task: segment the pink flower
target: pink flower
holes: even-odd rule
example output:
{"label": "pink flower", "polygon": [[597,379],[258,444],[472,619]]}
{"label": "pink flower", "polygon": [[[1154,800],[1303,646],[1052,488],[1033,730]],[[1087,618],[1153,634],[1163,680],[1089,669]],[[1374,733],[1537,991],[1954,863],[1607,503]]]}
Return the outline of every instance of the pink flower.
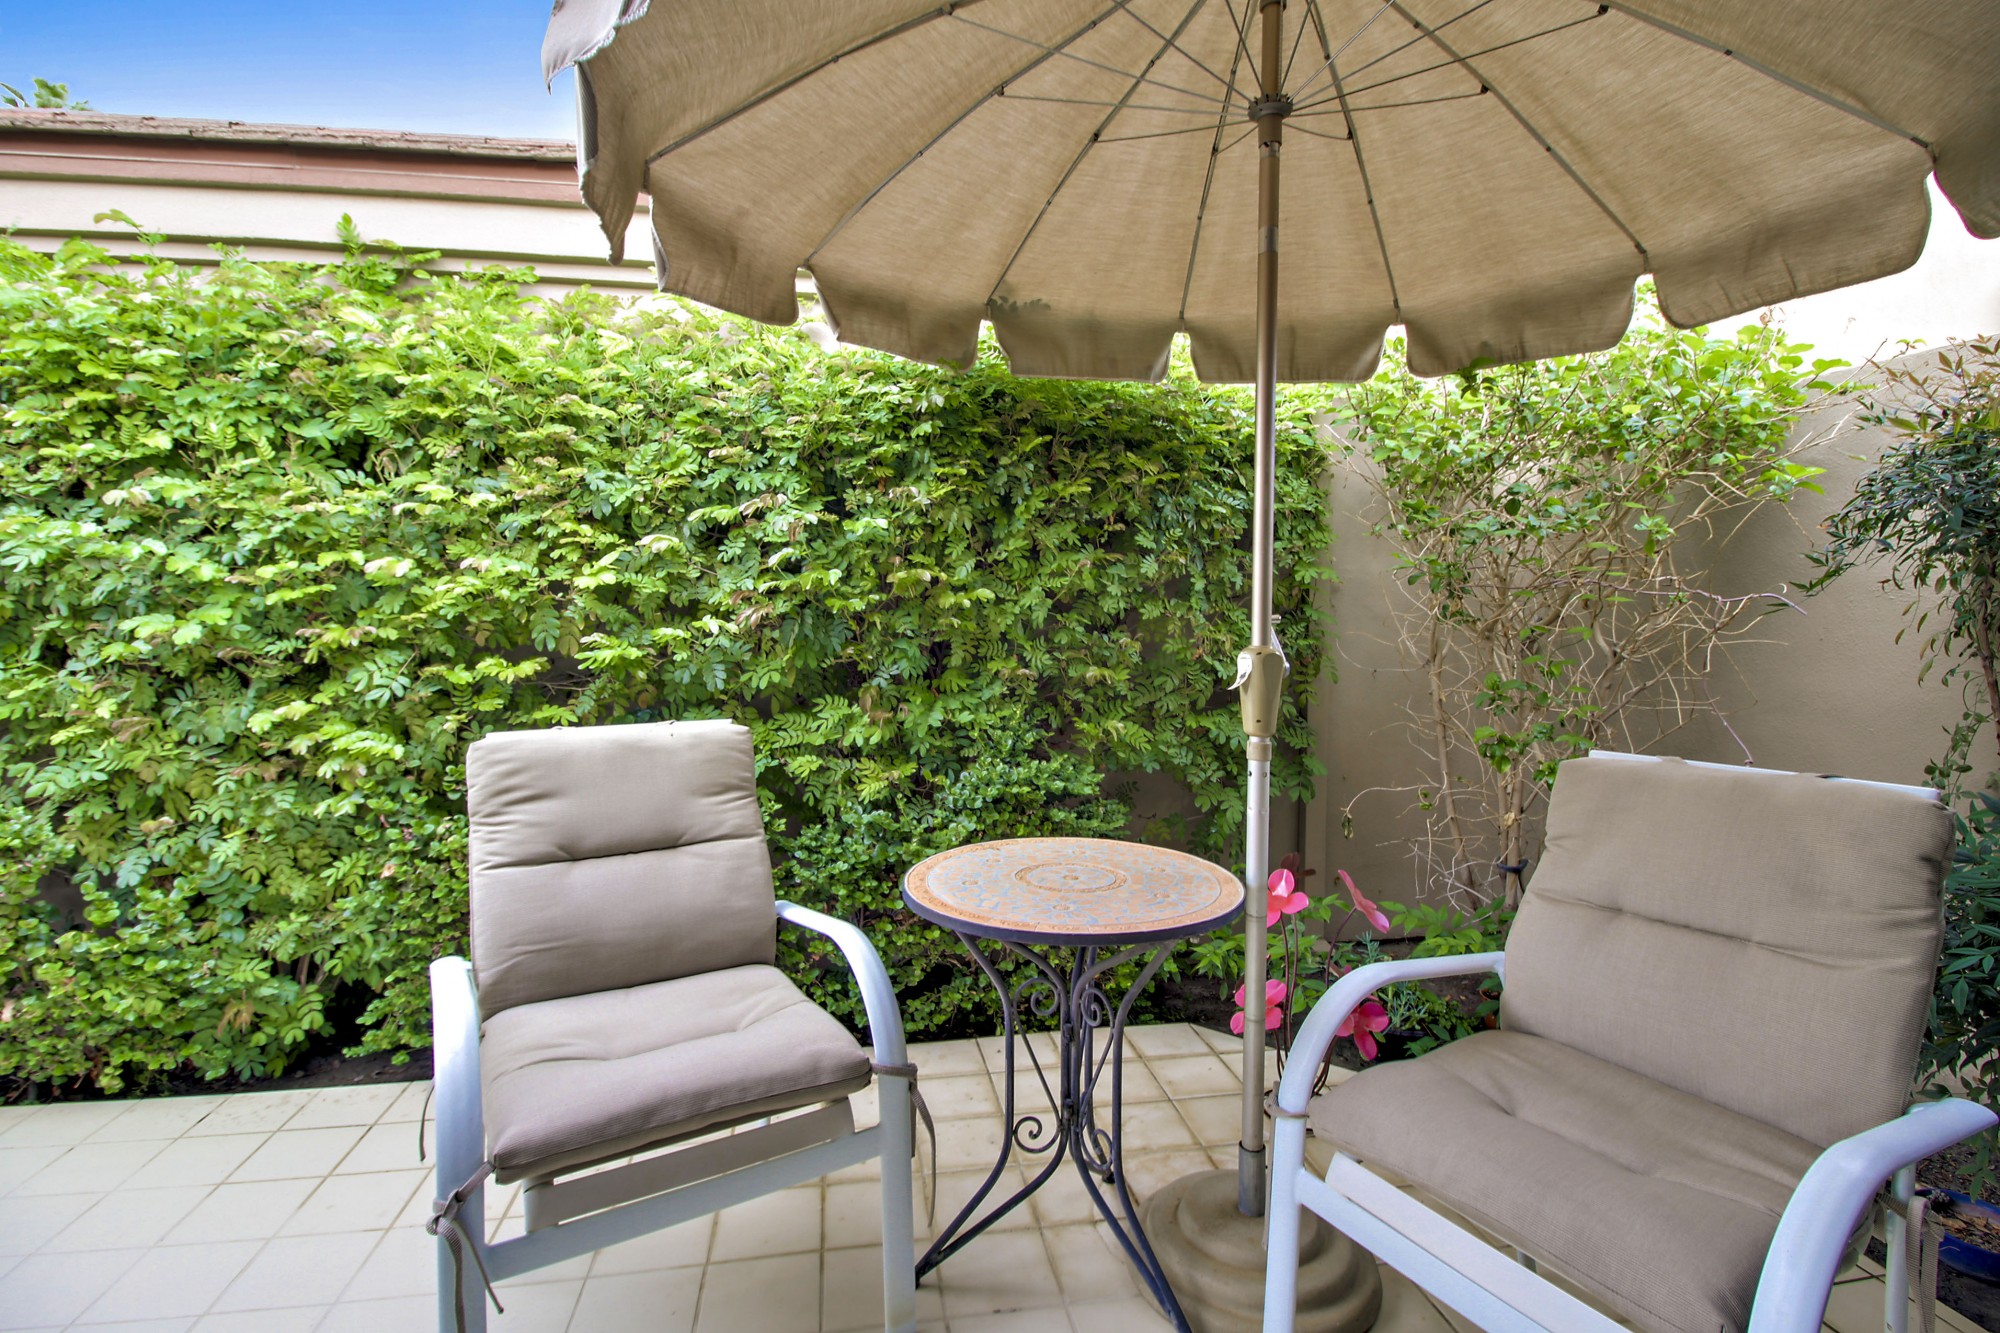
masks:
{"label": "pink flower", "polygon": [[1385,1008],[1373,999],[1365,1000],[1348,1014],[1336,1030],[1335,1037],[1352,1037],[1359,1052],[1364,1060],[1371,1061],[1377,1056],[1378,1048],[1374,1035],[1387,1030],[1390,1020]]}
{"label": "pink flower", "polygon": [[1348,872],[1343,869],[1335,872],[1347,890],[1354,909],[1360,912],[1378,932],[1386,933],[1390,928],[1390,920],[1380,907],[1361,894]]}
{"label": "pink flower", "polygon": [[[1284,1018],[1283,1005],[1288,993],[1287,984],[1280,980],[1269,980],[1266,984],[1264,1025],[1266,1030],[1274,1030],[1282,1024]],[[1231,1031],[1239,1035],[1245,1031],[1246,1015],[1244,1009],[1246,987],[1239,987],[1234,996],[1239,1011],[1232,1017],[1230,1024]]]}
{"label": "pink flower", "polygon": [[1299,913],[1310,904],[1307,895],[1296,890],[1296,881],[1292,870],[1280,868],[1271,872],[1268,881],[1268,905],[1267,927],[1276,927],[1283,915]]}

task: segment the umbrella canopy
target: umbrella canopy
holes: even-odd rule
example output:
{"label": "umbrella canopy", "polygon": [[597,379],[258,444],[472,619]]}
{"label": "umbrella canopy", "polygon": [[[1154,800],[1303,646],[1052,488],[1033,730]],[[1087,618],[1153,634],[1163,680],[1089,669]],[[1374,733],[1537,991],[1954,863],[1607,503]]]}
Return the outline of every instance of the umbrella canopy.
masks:
{"label": "umbrella canopy", "polygon": [[[1276,375],[1281,380],[1356,380],[1373,373],[1388,326],[1403,324],[1417,373],[1605,348],[1628,326],[1635,279],[1652,273],[1666,318],[1683,327],[1897,271],[1915,262],[1927,233],[1929,173],[1977,235],[2000,236],[2000,7],[1987,0],[1644,0],[1294,0],[1283,11],[1280,91],[1288,97]],[[809,268],[840,338],[925,361],[966,363],[988,319],[1019,374],[1151,379],[1164,373],[1174,333],[1188,334],[1198,374],[1216,382],[1253,378],[1259,139],[1248,116],[1259,94],[1258,0],[843,0],[835,5],[749,0],[559,0],[543,50],[547,70],[582,64],[584,193],[618,248],[641,190],[650,195],[662,287],[765,322],[796,319],[796,272]]]}

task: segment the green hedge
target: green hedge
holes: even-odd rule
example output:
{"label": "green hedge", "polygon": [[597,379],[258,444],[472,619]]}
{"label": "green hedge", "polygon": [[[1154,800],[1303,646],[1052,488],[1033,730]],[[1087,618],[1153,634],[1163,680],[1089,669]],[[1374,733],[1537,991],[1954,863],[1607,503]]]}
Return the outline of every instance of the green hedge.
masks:
{"label": "green hedge", "polygon": [[[552,305],[523,295],[524,272],[432,278],[394,250],[358,248],[325,267],[120,261],[77,241],[52,258],[0,241],[0,1076],[112,1088],[153,1070],[272,1074],[335,1031],[378,1051],[426,1044],[425,964],[464,945],[465,746],[486,730],[726,714],[753,727],[783,892],[864,923],[884,945],[918,1033],[984,1013],[984,985],[947,939],[896,912],[896,874],[916,854],[969,836],[1124,829],[1130,812],[1110,774],[1157,770],[1186,785],[1199,818],[1152,834],[1221,852],[1238,834],[1240,749],[1228,685],[1245,630],[1248,400],[1239,390],[1015,380],[991,356],[962,373],[856,352],[822,354],[805,339],[660,301],[635,309],[587,296]],[[1318,666],[1307,605],[1326,538],[1315,448],[1299,405],[1284,419],[1280,590],[1301,693]],[[816,954],[793,952],[786,963],[836,1010],[856,1014],[847,981]],[[1295,706],[1279,792],[1310,789],[1309,738]]]}

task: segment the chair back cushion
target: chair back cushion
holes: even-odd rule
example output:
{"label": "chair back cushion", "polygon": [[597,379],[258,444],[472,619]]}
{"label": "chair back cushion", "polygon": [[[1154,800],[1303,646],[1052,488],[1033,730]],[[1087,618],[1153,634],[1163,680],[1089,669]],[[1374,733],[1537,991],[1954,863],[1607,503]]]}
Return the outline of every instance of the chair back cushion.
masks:
{"label": "chair back cushion", "polygon": [[484,1017],[520,1004],[640,985],[739,966],[774,962],[774,889],[756,792],[750,733],[728,721],[697,721],[489,733],[467,753],[472,957]]}
{"label": "chair back cushion", "polygon": [[1940,944],[1942,877],[1954,836],[1949,812],[1924,793],[1809,775],[1691,765],[1685,762],[1594,757],[1564,762],[1554,784],[1544,849],[1507,943],[1503,1026],[1562,1043],[1823,1146],[1898,1115],[1907,1107]]}

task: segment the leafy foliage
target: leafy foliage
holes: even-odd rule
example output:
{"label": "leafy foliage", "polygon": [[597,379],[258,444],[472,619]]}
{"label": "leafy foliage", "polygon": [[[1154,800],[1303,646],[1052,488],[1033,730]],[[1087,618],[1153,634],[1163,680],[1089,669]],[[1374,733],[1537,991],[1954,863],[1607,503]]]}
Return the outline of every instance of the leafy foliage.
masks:
{"label": "leafy foliage", "polygon": [[1888,428],[1897,438],[1856,485],[1855,494],[1826,522],[1827,542],[1812,558],[1824,571],[1809,588],[1815,591],[1859,564],[1881,564],[1891,585],[1913,594],[1905,611],[1922,637],[1920,679],[1942,663],[1942,680],[1965,679],[1965,716],[1935,774],[1946,787],[1971,770],[1968,753],[1980,730],[2000,717],[2000,337],[1956,345],[1939,353],[1936,365],[1876,366],[1880,383],[1867,402],[1863,419]]}
{"label": "leafy foliage", "polygon": [[32,80],[32,91],[26,92],[10,84],[0,83],[0,107],[66,110],[91,110],[89,102],[72,98],[68,85],[37,77]]}
{"label": "leafy foliage", "polygon": [[[2000,799],[1981,791],[1957,819],[1959,840],[1946,882],[1943,943],[1938,983],[1933,995],[1923,1059],[1926,1075],[1954,1074],[1972,1096],[1989,1106],[2000,1106]],[[1989,1131],[1974,1141],[1973,1193],[1989,1194],[2000,1162],[2000,1131]]]}
{"label": "leafy foliage", "polygon": [[1371,464],[1384,511],[1378,530],[1398,549],[1409,595],[1397,612],[1404,651],[1425,678],[1424,702],[1410,722],[1432,770],[1412,797],[1431,819],[1426,878],[1470,910],[1517,895],[1521,869],[1537,851],[1536,822],[1557,762],[1597,744],[1639,749],[1710,704],[1703,678],[1715,645],[1741,630],[1774,599],[1712,589],[1679,562],[1688,538],[1708,532],[1719,513],[1789,498],[1819,471],[1795,462],[1793,429],[1837,362],[1811,362],[1775,328],[1751,326],[1726,339],[1677,329],[1643,313],[1621,343],[1606,352],[1479,371],[1427,382],[1394,368],[1357,388],[1333,413],[1353,452]]}
{"label": "leafy foliage", "polygon": [[[1227,686],[1246,627],[1249,402],[1241,390],[1014,380],[991,354],[964,373],[858,352],[824,355],[799,333],[748,326],[672,302],[533,301],[524,271],[435,278],[411,255],[358,243],[325,267],[262,265],[231,256],[201,274],[72,242],[52,258],[0,241],[0,1054],[0,1075],[113,1087],[148,1070],[271,1074],[358,1014],[364,1048],[399,1050],[426,1042],[424,966],[464,944],[464,749],[486,730],[724,715],[753,727],[783,894],[867,923],[908,988],[914,1032],[978,1010],[985,984],[948,965],[944,939],[892,911],[900,869],[940,841],[1024,831],[1108,831],[1128,817],[1111,774],[1159,771],[1186,785],[1194,817],[1150,833],[1220,853],[1240,827],[1238,734]],[[1325,535],[1317,450],[1301,408],[1281,423],[1280,611],[1304,623]],[[1316,634],[1293,633],[1294,703],[1275,782],[1283,796],[1307,794],[1313,770],[1299,697],[1316,673]],[[803,951],[791,960],[820,999],[851,1010],[849,983]]]}
{"label": "leafy foliage", "polygon": [[[1889,584],[1913,594],[1905,610],[1921,639],[1921,678],[1943,663],[1942,680],[1963,680],[1963,714],[1929,773],[1938,788],[1961,795],[1977,738],[2000,717],[2000,339],[1988,337],[1942,350],[1934,365],[1874,366],[1879,383],[1866,404],[1865,418],[1892,431],[1897,438],[1857,484],[1854,496],[1827,522],[1828,542],[1814,557],[1823,570],[1812,591],[1864,563],[1884,566]],[[1974,790],[1957,819],[1959,839],[1946,884],[1943,949],[1923,1057],[1925,1075],[1955,1075],[1981,1102],[2000,1107],[2000,802],[1987,790]],[[1989,1132],[1976,1141],[1975,1188],[1993,1184],[2000,1136]]]}

